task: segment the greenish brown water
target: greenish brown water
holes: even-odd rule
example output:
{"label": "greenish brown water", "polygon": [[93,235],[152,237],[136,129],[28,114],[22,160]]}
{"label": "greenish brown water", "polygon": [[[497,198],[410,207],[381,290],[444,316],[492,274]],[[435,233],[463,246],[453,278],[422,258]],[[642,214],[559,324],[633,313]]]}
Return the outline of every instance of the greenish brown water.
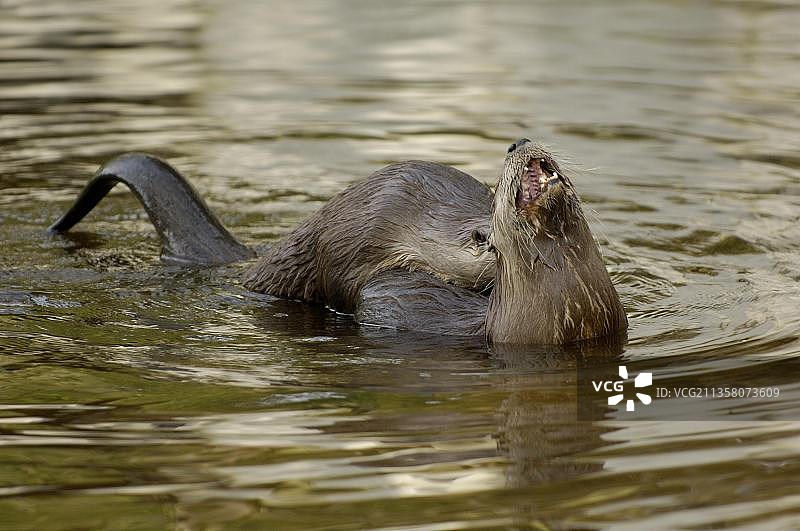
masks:
{"label": "greenish brown water", "polygon": [[[800,6],[783,1],[405,2],[111,1],[0,0],[0,529],[279,529],[632,528],[726,527],[797,528],[800,514],[800,341]],[[43,231],[69,204],[99,164],[124,150],[159,153],[184,172],[231,231],[248,244],[264,244],[284,234],[340,189],[389,162],[417,158],[448,163],[493,184],[507,145],[522,135],[549,143],[583,169],[575,179],[632,323],[620,360],[633,368],[658,369],[663,377],[704,373],[713,383],[750,374],[762,384],[781,384],[781,395],[753,412],[730,410],[726,421],[630,419],[618,411],[597,422],[577,421],[575,358],[546,352],[488,352],[483,345],[359,328],[346,315],[245,292],[236,280],[245,264],[209,269],[166,268],[158,260],[158,241],[146,216],[126,190],[117,190],[69,237],[48,239]],[[693,408],[714,409],[713,400],[697,400]]]}

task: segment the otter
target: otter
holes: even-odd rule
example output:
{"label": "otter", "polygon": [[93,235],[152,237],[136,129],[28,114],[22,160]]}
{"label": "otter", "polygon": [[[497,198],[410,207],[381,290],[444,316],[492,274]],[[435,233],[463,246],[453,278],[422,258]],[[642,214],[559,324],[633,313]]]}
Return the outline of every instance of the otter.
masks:
{"label": "otter", "polygon": [[387,166],[335,196],[314,215],[273,246],[244,275],[244,286],[252,291],[325,304],[345,313],[354,313],[359,292],[370,278],[390,270],[419,271],[456,286],[479,291],[484,290],[494,280],[495,258],[489,251],[488,240],[492,195],[488,187],[467,174],[451,167],[430,162],[410,161]]}
{"label": "otter", "polygon": [[[454,168],[432,162],[408,161],[387,166],[342,191],[288,235],[268,248],[261,258],[245,273],[244,284],[251,291],[328,305],[342,312],[353,313],[359,290],[372,276],[393,269],[425,272],[454,285],[480,291],[486,289],[494,279],[495,258],[489,250],[488,239],[492,194],[488,186]],[[72,207],[48,229],[50,233],[66,232],[87,215],[117,183],[125,183],[141,201],[162,242],[162,261],[186,265],[216,265],[240,261],[257,256],[256,252],[240,243],[225,229],[186,179],[166,162],[148,154],[131,153],[119,156],[101,167],[87,184]]]}
{"label": "otter", "polygon": [[626,329],[628,324],[626,314],[603,261],[599,248],[584,217],[579,199],[570,180],[550,154],[540,146],[523,138],[509,150],[497,188],[492,215],[492,240],[497,257],[497,272],[487,311],[486,334],[494,343],[564,343],[614,334]]}
{"label": "otter", "polygon": [[[546,149],[523,138],[509,148],[495,194],[488,187],[455,168],[429,162],[413,161],[390,165],[342,191],[299,227],[267,250],[244,274],[244,286],[253,291],[322,304],[342,312],[353,313],[357,323],[454,335],[484,335],[490,343],[521,344],[560,344],[619,333],[627,328],[627,318],[584,216],[572,183]],[[184,178],[166,163],[146,154],[123,155],[100,168],[71,209],[49,229],[52,233],[68,230],[92,209],[118,181],[127,184],[142,201],[164,244],[163,259],[179,263],[213,264],[237,261],[256,255],[227,232]]]}

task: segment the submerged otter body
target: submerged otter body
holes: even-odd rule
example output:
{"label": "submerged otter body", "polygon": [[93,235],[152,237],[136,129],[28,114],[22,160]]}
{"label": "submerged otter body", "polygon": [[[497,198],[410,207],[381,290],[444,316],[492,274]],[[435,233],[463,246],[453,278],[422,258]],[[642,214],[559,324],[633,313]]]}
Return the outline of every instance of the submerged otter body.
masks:
{"label": "submerged otter body", "polygon": [[[358,323],[452,335],[485,335],[490,343],[527,344],[564,343],[613,334],[627,329],[627,320],[571,184],[548,153],[524,138],[509,149],[495,195],[483,184],[463,172],[439,164],[414,161],[390,165],[338,194],[304,223],[275,244],[246,271],[243,285],[254,291],[327,305],[339,311],[353,313]],[[66,231],[90,211],[116,182],[125,182],[143,202],[165,245],[166,256],[183,263],[222,263],[243,259],[253,254],[226,231],[179,173],[163,162],[147,155],[135,154],[117,158],[99,171],[67,214],[50,228],[55,232]],[[192,238],[192,227],[199,242],[181,241]]]}

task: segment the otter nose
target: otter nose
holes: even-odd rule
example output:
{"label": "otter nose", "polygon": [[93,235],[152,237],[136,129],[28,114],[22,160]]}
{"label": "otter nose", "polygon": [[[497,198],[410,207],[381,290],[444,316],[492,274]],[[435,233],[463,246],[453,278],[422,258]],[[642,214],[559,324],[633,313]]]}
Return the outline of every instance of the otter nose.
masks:
{"label": "otter nose", "polygon": [[515,142],[510,145],[507,151],[507,153],[511,153],[526,143],[532,142],[530,141],[532,140],[525,138],[521,138]]}

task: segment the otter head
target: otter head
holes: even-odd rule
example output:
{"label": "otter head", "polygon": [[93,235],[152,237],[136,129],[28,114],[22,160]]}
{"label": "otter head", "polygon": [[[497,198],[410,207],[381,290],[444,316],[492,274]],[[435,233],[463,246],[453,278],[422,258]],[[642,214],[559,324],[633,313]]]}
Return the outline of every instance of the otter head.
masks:
{"label": "otter head", "polygon": [[535,260],[545,259],[532,245],[518,246],[520,237],[527,242],[532,239],[554,239],[565,236],[566,231],[579,229],[577,221],[583,219],[579,200],[573,189],[570,181],[551,154],[541,146],[523,138],[509,146],[501,175],[498,182],[493,210],[493,243],[505,252],[520,252]]}
{"label": "otter head", "polygon": [[500,343],[564,343],[612,334],[627,328],[625,313],[605,267],[598,247],[584,217],[579,199],[569,178],[547,150],[527,139],[521,139],[509,147],[495,195],[491,225],[491,243],[497,256],[496,282],[487,316],[487,334],[490,341]]}

